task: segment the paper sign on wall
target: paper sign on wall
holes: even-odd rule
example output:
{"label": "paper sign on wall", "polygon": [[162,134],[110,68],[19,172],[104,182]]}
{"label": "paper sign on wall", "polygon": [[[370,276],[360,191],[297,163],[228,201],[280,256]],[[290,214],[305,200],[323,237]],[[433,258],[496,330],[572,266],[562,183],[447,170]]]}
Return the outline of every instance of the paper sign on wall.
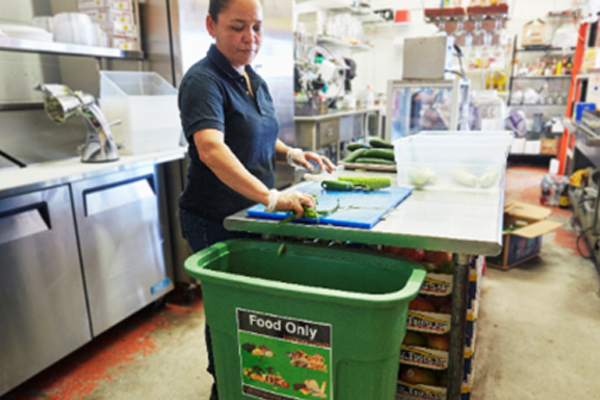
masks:
{"label": "paper sign on wall", "polygon": [[303,400],[307,398],[332,400],[332,368],[331,325],[322,323],[296,319],[253,311],[245,310],[237,308],[238,340],[242,377],[242,391],[244,395],[266,400]]}

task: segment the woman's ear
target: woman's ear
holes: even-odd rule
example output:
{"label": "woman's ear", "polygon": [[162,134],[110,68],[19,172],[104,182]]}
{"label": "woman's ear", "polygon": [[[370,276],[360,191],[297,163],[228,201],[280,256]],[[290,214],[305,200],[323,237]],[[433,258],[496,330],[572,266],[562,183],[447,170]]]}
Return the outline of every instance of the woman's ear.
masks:
{"label": "woman's ear", "polygon": [[206,27],[208,31],[210,36],[214,38],[216,36],[215,33],[215,27],[216,23],[215,22],[210,15],[211,14],[207,14],[206,19]]}

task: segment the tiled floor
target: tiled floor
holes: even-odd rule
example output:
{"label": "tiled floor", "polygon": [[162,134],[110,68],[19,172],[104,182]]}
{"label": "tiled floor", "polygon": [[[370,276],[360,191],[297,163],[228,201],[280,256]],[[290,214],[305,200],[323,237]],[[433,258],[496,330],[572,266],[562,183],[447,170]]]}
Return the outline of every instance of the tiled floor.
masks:
{"label": "tiled floor", "polygon": [[[507,272],[489,269],[484,279],[479,319],[477,323],[477,342],[474,400],[502,400],[598,398],[600,390],[600,345],[600,299],[598,295],[598,275],[592,264],[578,256],[575,246],[575,235],[569,225],[571,212],[553,208],[552,218],[565,223],[564,227],[544,237],[541,257]],[[133,399],[156,400],[207,400],[211,379],[205,371],[206,365],[203,332],[204,315],[201,299],[188,306],[176,301],[159,310],[147,308],[105,333],[95,340],[6,395],[0,400],[128,400]],[[513,166],[508,171],[506,185],[506,201],[521,200],[535,204],[539,202],[540,182],[544,169]]]}

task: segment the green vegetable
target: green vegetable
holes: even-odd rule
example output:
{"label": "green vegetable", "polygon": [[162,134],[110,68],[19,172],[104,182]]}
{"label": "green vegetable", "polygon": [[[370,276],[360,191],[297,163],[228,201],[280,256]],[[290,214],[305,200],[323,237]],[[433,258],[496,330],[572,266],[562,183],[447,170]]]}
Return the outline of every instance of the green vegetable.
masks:
{"label": "green vegetable", "polygon": [[355,162],[356,160],[357,159],[362,156],[365,152],[369,150],[369,149],[364,148],[353,151],[345,160],[344,158],[344,162],[349,163]]}
{"label": "green vegetable", "polygon": [[[303,205],[304,212],[303,217],[304,218],[316,219],[318,223],[320,218],[324,217],[335,212],[339,210],[340,206],[338,201],[337,206],[330,210],[316,210],[311,207],[305,206]],[[292,215],[280,221],[276,225],[278,226],[286,223],[292,221],[295,217],[296,213],[292,211]]]}
{"label": "green vegetable", "polygon": [[281,255],[285,254],[285,243],[282,243],[278,249],[277,255],[279,256],[277,257],[283,256]]}
{"label": "green vegetable", "polygon": [[366,164],[372,164],[391,165],[396,165],[396,162],[391,160],[379,158],[361,157],[354,161],[355,163]]}
{"label": "green vegetable", "polygon": [[275,368],[271,366],[267,366],[266,369],[267,373],[271,375],[275,375]]}
{"label": "green vegetable", "polygon": [[354,189],[354,185],[353,184],[349,182],[337,181],[326,180],[321,183],[321,185],[324,189],[334,191],[350,191]]}
{"label": "green vegetable", "polygon": [[389,187],[391,186],[391,177],[363,176],[339,176],[337,181],[349,182],[356,186],[362,186],[367,187],[370,189],[379,189]]}
{"label": "green vegetable", "polygon": [[352,152],[353,151],[364,148],[369,149],[369,147],[367,144],[361,143],[349,143],[346,147],[347,150]]}
{"label": "green vegetable", "polygon": [[377,158],[381,158],[390,160],[394,161],[395,159],[394,149],[388,149],[378,148],[376,149],[369,149],[365,152],[363,154],[361,157]]}
{"label": "green vegetable", "polygon": [[377,138],[374,138],[370,139],[369,144],[374,148],[382,148],[393,149],[393,144],[387,141]]}

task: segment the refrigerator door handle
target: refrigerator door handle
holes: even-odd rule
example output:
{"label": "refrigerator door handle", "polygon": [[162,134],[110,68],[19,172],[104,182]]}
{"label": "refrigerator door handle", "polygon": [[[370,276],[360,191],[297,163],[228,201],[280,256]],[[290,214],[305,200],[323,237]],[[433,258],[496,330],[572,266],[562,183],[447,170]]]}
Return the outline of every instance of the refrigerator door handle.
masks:
{"label": "refrigerator door handle", "polygon": [[0,214],[0,245],[25,238],[36,234],[50,230],[50,226],[43,214],[42,208],[46,209],[45,204],[39,205],[40,204],[9,211],[9,212]]}
{"label": "refrigerator door handle", "polygon": [[133,181],[120,182],[114,185],[91,189],[84,191],[83,195],[84,199],[85,215],[87,217],[113,209],[121,207],[127,204],[134,203],[150,197],[155,197],[156,195],[148,177],[145,177],[141,179]]}

